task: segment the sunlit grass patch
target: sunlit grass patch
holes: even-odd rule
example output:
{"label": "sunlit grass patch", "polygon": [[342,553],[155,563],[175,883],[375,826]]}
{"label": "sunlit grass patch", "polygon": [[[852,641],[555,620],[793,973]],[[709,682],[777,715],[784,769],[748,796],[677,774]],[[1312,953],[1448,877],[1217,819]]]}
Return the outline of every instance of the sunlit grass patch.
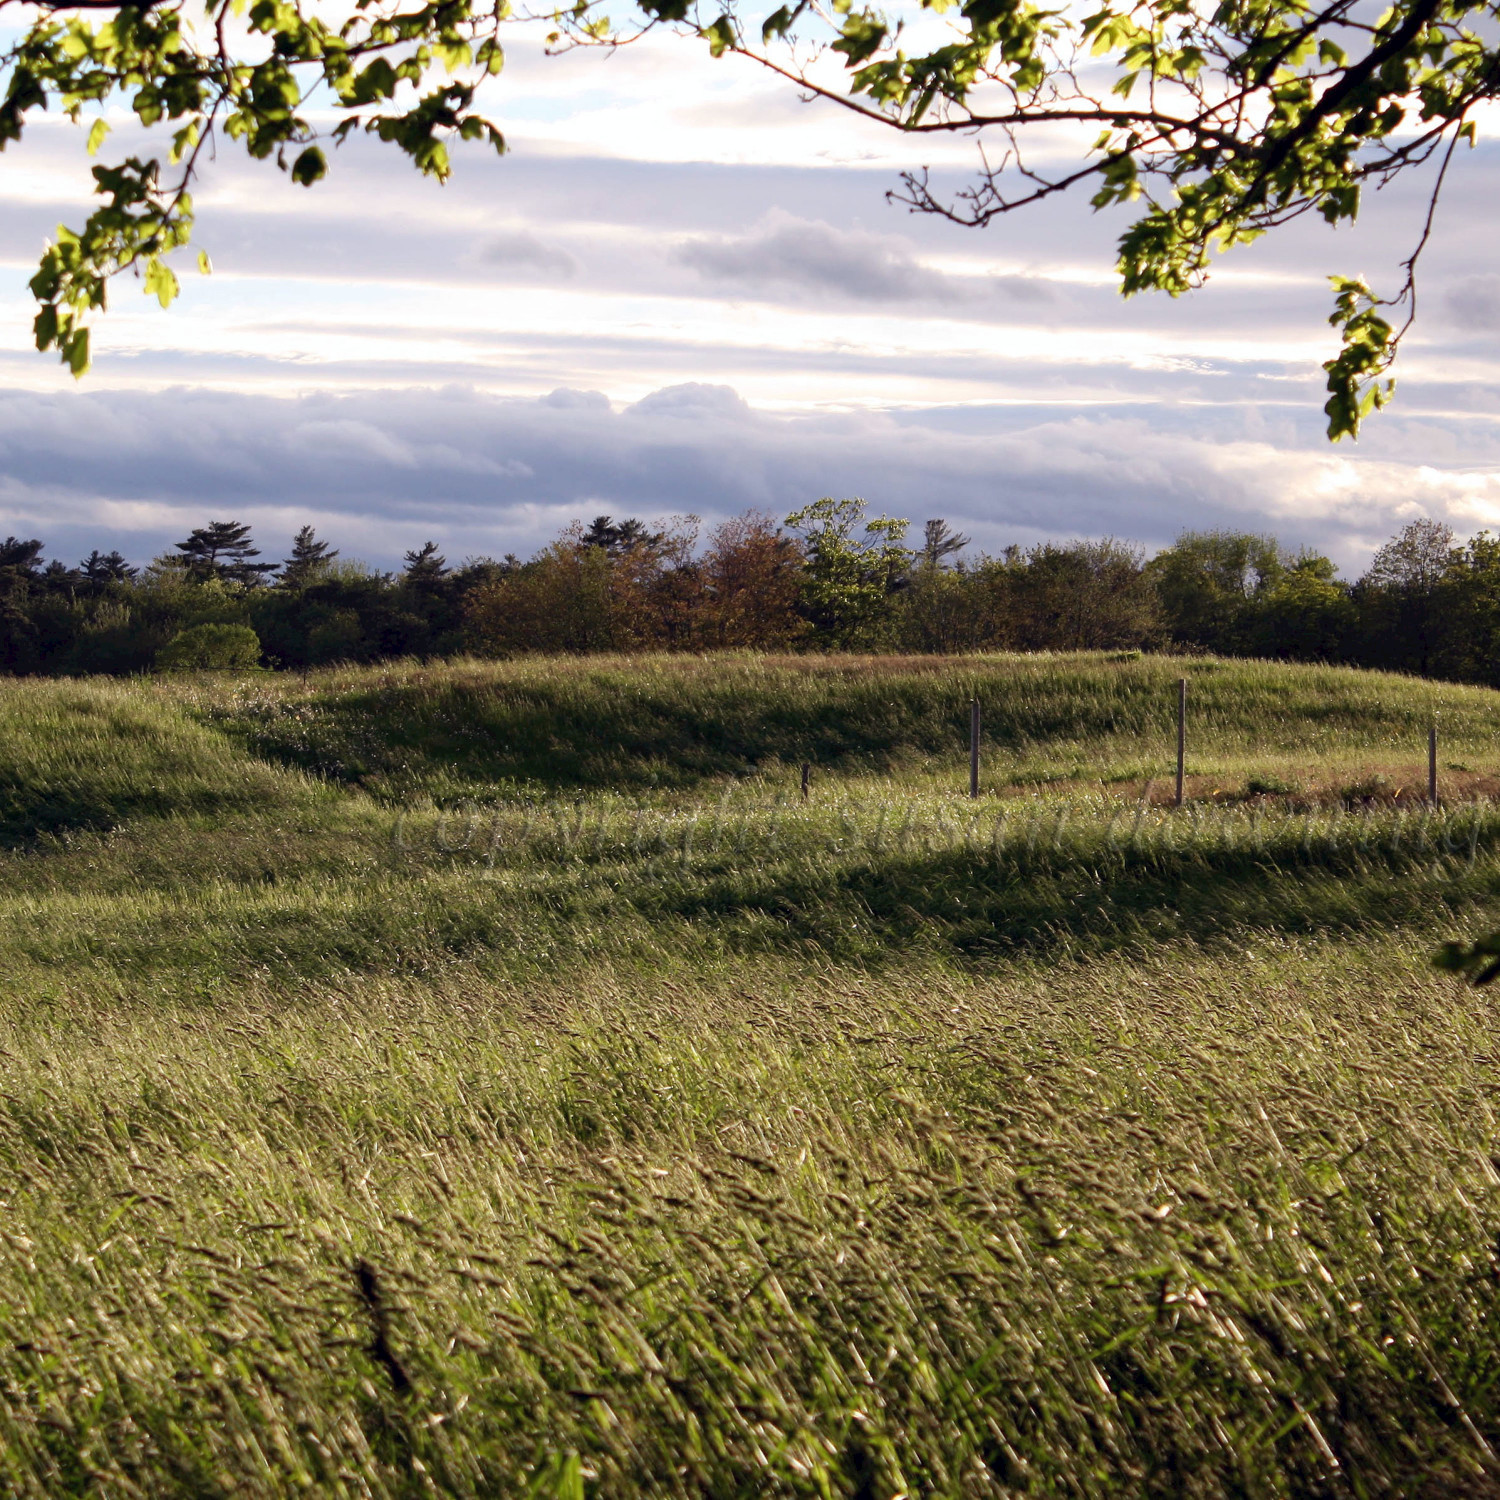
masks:
{"label": "sunlit grass patch", "polygon": [[13,682],[0,685],[0,844],[23,844],[43,834],[114,827],[133,817],[189,813],[219,815],[306,800],[311,790],[300,776],[251,758],[171,705],[134,688],[113,683]]}
{"label": "sunlit grass patch", "polygon": [[[0,705],[0,781],[15,788],[0,894],[0,1487],[18,1494],[675,1497],[1483,1495],[1496,1492],[1500,1037],[1492,998],[1430,968],[1437,940],[1493,925],[1500,885],[1494,695],[1327,669],[1093,657],[849,661],[741,659],[470,664],[132,685],[20,684]],[[1192,677],[1188,806],[1166,807],[1176,675]],[[985,702],[985,795],[965,797],[967,700]],[[1424,734],[1435,707],[1446,739],[1443,804],[1425,804]]]}
{"label": "sunlit grass patch", "polygon": [[1491,1464],[1500,1180],[1492,1170],[1494,1018],[1391,944],[1347,950],[1272,942],[1238,961],[1110,962],[967,980],[917,969],[881,979],[763,964],[664,989],[605,971],[552,989],[370,983],[291,994],[253,983],[219,1005],[131,1016],[103,1003],[13,1020],[3,1036],[8,1106],[0,1121],[0,1162],[10,1181],[0,1282],[9,1382],[0,1392],[0,1467],[21,1492],[78,1493],[107,1482],[152,1492],[566,1494],[575,1480],[601,1496],[887,1491],[949,1483],[964,1493],[1333,1494],[1354,1477],[1369,1493],[1482,1492]]}

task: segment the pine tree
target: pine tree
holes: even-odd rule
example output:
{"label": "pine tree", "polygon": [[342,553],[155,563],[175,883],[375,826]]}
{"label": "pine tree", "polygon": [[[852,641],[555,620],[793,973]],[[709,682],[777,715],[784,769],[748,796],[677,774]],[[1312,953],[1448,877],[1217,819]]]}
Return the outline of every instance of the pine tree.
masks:
{"label": "pine tree", "polygon": [[654,551],[662,546],[666,539],[666,534],[649,532],[644,523],[635,518],[627,518],[616,525],[608,514],[595,518],[591,525],[580,537],[579,544],[583,548],[598,547],[613,559],[638,549]]}
{"label": "pine tree", "polygon": [[9,574],[34,576],[40,565],[40,555],[45,544],[39,539],[22,540],[9,535],[0,546],[0,569]]}
{"label": "pine tree", "polygon": [[317,539],[313,527],[309,525],[301,528],[294,539],[290,555],[282,564],[278,582],[282,587],[297,589],[303,588],[313,581],[340,553],[328,543]]}
{"label": "pine tree", "polygon": [[135,576],[138,570],[129,564],[118,549],[102,555],[96,548],[79,565],[79,570],[84,579],[91,584],[101,586],[111,582],[127,581]]}
{"label": "pine tree", "polygon": [[438,552],[437,544],[429,539],[419,550],[409,551],[403,556],[405,561],[404,580],[410,586],[421,589],[435,587],[447,576],[449,569],[444,556]]}
{"label": "pine tree", "polygon": [[945,558],[955,554],[970,544],[972,538],[950,531],[944,519],[930,519],[925,523],[923,544],[920,554],[923,565],[932,568],[940,567]]}
{"label": "pine tree", "polygon": [[51,592],[73,594],[79,585],[84,582],[82,575],[76,570],[69,567],[59,559],[53,559],[41,570],[40,581],[45,589]]}
{"label": "pine tree", "polygon": [[250,526],[230,521],[216,521],[193,531],[187,539],[174,545],[192,571],[202,577],[214,577],[246,584],[261,582],[264,576],[277,570],[278,564],[251,562],[261,554],[253,544]]}

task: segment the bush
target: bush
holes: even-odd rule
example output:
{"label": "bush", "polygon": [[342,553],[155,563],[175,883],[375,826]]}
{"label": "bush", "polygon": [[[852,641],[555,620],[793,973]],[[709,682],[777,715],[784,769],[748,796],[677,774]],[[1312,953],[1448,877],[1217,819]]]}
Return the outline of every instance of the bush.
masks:
{"label": "bush", "polygon": [[1296,785],[1281,778],[1270,775],[1253,775],[1246,780],[1244,795],[1248,798],[1263,796],[1286,796],[1295,794],[1299,789]]}
{"label": "bush", "polygon": [[236,624],[206,623],[179,632],[156,655],[155,663],[158,670],[231,670],[253,668],[259,664],[261,653],[260,641],[255,631],[247,625]]}
{"label": "bush", "polygon": [[1367,806],[1373,803],[1391,801],[1400,791],[1400,787],[1393,793],[1390,780],[1385,774],[1375,773],[1339,788],[1339,796],[1347,807]]}

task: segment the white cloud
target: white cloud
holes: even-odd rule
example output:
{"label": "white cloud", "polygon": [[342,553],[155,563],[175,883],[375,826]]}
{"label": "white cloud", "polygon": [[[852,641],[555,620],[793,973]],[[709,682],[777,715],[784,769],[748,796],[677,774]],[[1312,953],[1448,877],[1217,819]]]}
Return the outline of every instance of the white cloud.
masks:
{"label": "white cloud", "polygon": [[[966,314],[1005,319],[1015,317],[1015,301],[1043,304],[1037,315],[1055,318],[1060,312],[1058,287],[1042,275],[994,274],[988,266],[961,259],[941,269],[917,255],[907,237],[801,218],[775,208],[748,233],[692,237],[677,246],[675,259],[697,271],[711,288],[731,294],[794,295],[798,300],[829,299],[896,305],[917,303],[966,304]],[[998,300],[1001,307],[983,307]]]}
{"label": "white cloud", "polygon": [[750,409],[738,392],[727,386],[691,382],[661,389],[647,395],[626,410],[630,416],[703,417],[726,419],[737,422],[751,417]]}
{"label": "white cloud", "polygon": [[677,250],[677,258],[709,280],[741,285],[789,285],[809,292],[883,302],[952,297],[948,279],[920,265],[897,237],[856,230],[839,230],[826,223],[799,219],[781,212],[773,212],[768,222],[749,235],[703,237],[686,240]]}
{"label": "white cloud", "polygon": [[579,262],[564,249],[544,242],[534,234],[524,230],[499,233],[486,240],[480,249],[478,257],[482,263],[510,269],[527,268],[570,279],[578,274]]}

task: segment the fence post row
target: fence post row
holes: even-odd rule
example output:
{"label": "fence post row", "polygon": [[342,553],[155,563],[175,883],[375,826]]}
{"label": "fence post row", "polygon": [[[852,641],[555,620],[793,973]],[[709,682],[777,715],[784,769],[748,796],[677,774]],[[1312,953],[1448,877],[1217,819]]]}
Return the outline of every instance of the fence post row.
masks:
{"label": "fence post row", "polygon": [[[1181,808],[1185,801],[1185,770],[1186,718],[1188,678],[1178,679],[1177,724],[1177,751],[1174,806]],[[979,797],[981,713],[980,700],[975,696],[970,702],[970,775],[969,794],[971,798]],[[1429,726],[1428,749],[1428,801],[1431,806],[1438,805],[1438,736],[1435,716]],[[802,768],[802,794],[804,801],[808,798],[811,767],[805,764]]]}
{"label": "fence post row", "polygon": [[981,710],[979,699],[971,698],[970,729],[970,797],[976,799],[979,795],[980,755]]}

